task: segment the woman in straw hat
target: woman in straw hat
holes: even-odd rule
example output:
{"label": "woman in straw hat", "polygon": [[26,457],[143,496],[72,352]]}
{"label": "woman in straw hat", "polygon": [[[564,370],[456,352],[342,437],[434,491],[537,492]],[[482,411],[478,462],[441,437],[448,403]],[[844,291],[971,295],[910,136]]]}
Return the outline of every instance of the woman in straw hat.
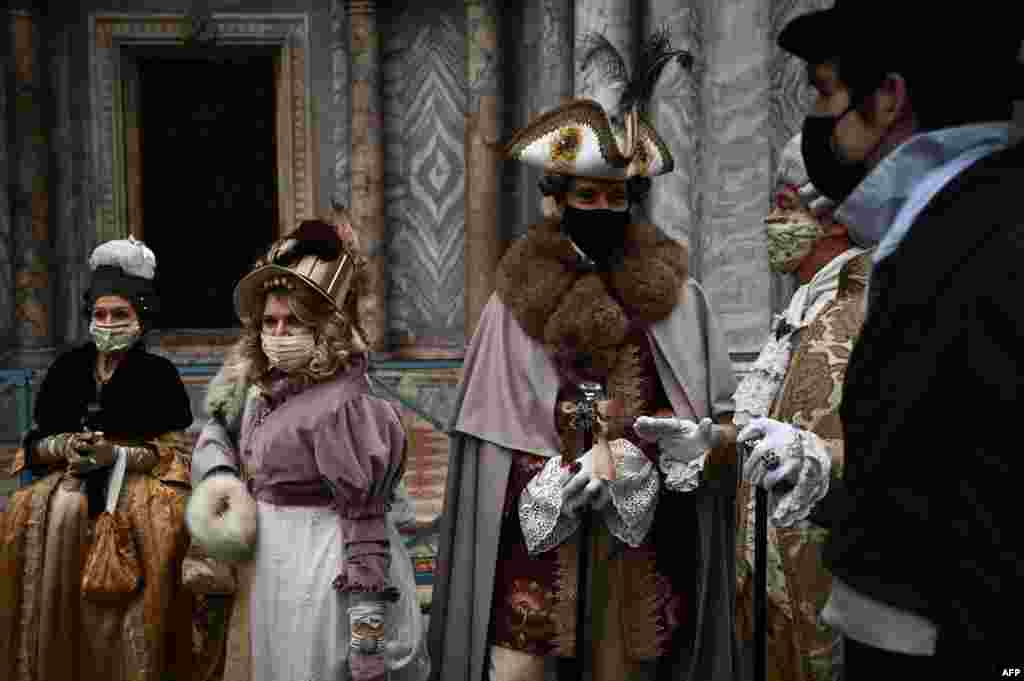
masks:
{"label": "woman in straw hat", "polygon": [[[733,627],[733,527],[736,472],[732,462],[734,430],[729,424],[735,383],[724,342],[703,290],[687,273],[687,250],[654,226],[632,220],[629,208],[643,199],[652,177],[672,171],[673,162],[667,147],[639,107],[626,108],[620,130],[598,102],[580,98],[539,117],[510,141],[506,156],[545,170],[541,185],[548,217],[511,246],[499,264],[496,291],[485,309],[467,353],[456,412],[431,624],[432,665],[443,681],[477,681],[486,674],[497,681],[540,681],[557,668],[561,678],[578,678],[580,662],[591,669],[595,680],[678,678],[720,681],[737,679]],[[587,382],[597,382],[607,394],[594,446],[583,452],[579,414]],[[589,647],[577,651],[577,596],[591,601]],[[671,53],[664,44],[641,61],[651,65],[643,77],[653,82]],[[579,556],[581,513],[592,514],[591,545]],[[591,567],[591,587],[576,591],[582,560]],[[673,414],[687,420],[673,420],[636,421],[640,417]]]}
{"label": "woman in straw hat", "polygon": [[[92,340],[61,355],[48,370],[35,401],[35,426],[26,436],[14,470],[32,472],[35,481],[15,493],[0,525],[0,678],[21,681],[64,679],[70,681],[200,679],[217,654],[194,656],[192,624],[194,601],[182,587],[182,565],[189,542],[183,519],[188,487],[188,439],[183,431],[192,423],[189,399],[172,363],[147,351],[141,338],[154,324],[157,301],[154,285],[156,262],[153,252],[138,240],[126,239],[101,243],[90,256],[92,280],[84,300]],[[218,642],[199,636],[208,648]]]}
{"label": "woman in straw hat", "polygon": [[387,512],[405,464],[406,436],[396,408],[370,393],[366,350],[356,314],[361,275],[350,228],[311,219],[276,244],[236,288],[236,307],[244,326],[241,337],[209,389],[206,405],[212,418],[202,432],[193,457],[192,477],[196,487],[186,516],[192,536],[213,557],[241,563],[242,584],[230,625],[226,678],[259,681],[300,681],[343,678],[347,667],[355,679],[424,679],[428,670],[411,562]]}

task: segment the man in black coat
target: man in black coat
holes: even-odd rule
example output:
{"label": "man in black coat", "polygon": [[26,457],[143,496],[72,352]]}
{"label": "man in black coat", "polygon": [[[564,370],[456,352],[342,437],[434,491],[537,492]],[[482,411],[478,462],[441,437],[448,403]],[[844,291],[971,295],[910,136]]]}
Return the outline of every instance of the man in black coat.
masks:
{"label": "man in black coat", "polygon": [[[845,469],[811,517],[831,530],[824,558],[834,577],[831,595],[821,617],[844,633],[845,679],[921,678],[947,670],[966,679],[996,678],[1001,669],[1024,666],[1015,627],[1006,623],[1023,601],[1024,553],[1014,501],[1024,475],[1014,433],[1024,382],[1024,298],[1020,273],[1024,255],[1024,146],[1011,144],[1012,103],[1023,82],[1017,60],[1024,30],[1009,12],[1012,3],[981,1],[965,12],[961,5],[935,3],[922,13],[920,3],[838,0],[834,8],[797,17],[779,34],[780,47],[804,60],[817,98],[803,128],[803,150],[811,182],[841,204],[836,213],[859,242],[878,240],[869,287],[866,319],[848,365],[841,409],[845,442]],[[803,455],[787,424],[763,419],[739,435],[740,441],[761,437],[764,443],[745,464],[746,479],[768,488],[801,481]]]}

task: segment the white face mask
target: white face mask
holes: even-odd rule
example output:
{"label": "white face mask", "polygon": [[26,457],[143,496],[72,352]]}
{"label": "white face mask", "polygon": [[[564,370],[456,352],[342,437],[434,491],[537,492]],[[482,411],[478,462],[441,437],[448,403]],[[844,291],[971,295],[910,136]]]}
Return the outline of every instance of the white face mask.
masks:
{"label": "white face mask", "polygon": [[312,356],[316,343],[315,335],[308,328],[291,335],[279,336],[271,335],[265,332],[261,333],[261,340],[262,348],[271,366],[289,372],[302,368],[308,363]]}
{"label": "white face mask", "polygon": [[126,350],[132,346],[141,336],[141,328],[138,320],[112,325],[99,325],[94,321],[90,323],[89,331],[99,352],[114,352]]}

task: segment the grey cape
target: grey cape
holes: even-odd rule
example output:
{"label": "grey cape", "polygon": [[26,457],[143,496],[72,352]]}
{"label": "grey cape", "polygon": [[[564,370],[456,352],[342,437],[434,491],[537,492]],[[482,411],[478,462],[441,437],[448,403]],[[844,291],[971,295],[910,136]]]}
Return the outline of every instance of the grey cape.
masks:
{"label": "grey cape", "polygon": [[[485,308],[465,360],[463,377],[450,429],[451,442],[445,504],[440,526],[440,537],[429,636],[433,681],[480,681],[484,678],[491,608],[502,511],[513,453],[525,452],[548,457],[560,455],[553,413],[559,384],[556,371],[544,348],[526,334],[495,293]],[[735,561],[735,498],[737,478],[728,475],[719,485],[705,481],[696,491],[697,527],[696,641],[686,650],[672,651],[673,678],[682,681],[738,681],[739,657],[734,633]],[[699,283],[689,278],[673,312],[649,329],[660,379],[676,413],[716,419],[732,412],[736,381],[718,322]]]}

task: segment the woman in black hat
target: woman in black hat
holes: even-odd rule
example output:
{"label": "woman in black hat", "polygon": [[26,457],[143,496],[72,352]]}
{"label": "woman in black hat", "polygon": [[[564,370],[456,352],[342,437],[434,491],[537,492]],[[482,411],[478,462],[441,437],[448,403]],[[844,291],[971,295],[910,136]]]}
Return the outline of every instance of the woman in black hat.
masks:
{"label": "woman in black hat", "polygon": [[[35,481],[15,494],[2,521],[3,571],[0,575],[0,659],[19,662],[18,678],[85,680],[188,678],[192,670],[191,598],[182,597],[180,574],[187,542],[183,514],[188,485],[186,429],[193,421],[188,396],[173,364],[146,351],[140,338],[152,325],[156,308],[154,255],[143,243],[129,239],[102,243],[91,255],[92,282],[85,299],[92,340],[61,355],[48,370],[35,402],[35,425],[25,438],[14,471],[31,470]],[[59,642],[59,655],[33,642]]]}

